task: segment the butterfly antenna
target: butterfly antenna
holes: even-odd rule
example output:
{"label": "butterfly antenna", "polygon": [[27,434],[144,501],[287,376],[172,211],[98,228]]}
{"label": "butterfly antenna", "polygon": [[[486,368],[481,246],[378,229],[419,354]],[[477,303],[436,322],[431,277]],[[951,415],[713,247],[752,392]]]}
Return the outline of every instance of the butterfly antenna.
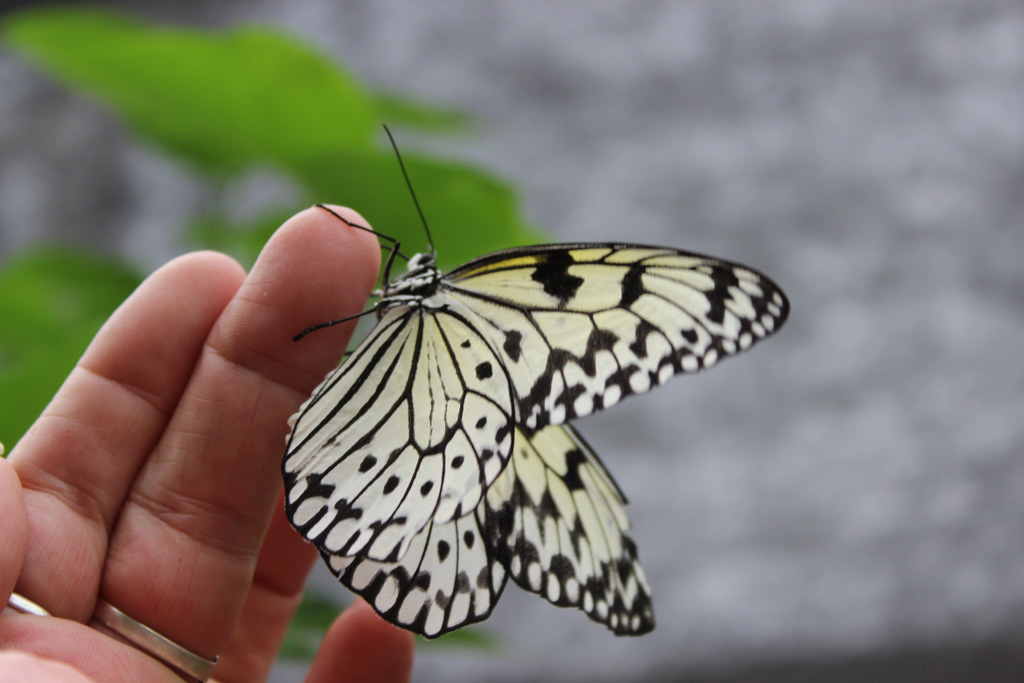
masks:
{"label": "butterfly antenna", "polygon": [[419,215],[428,239],[431,254],[436,254],[431,234],[423,211],[413,188],[397,145],[391,132],[385,124],[384,129],[389,139],[394,151],[404,179],[409,191],[416,209]]}
{"label": "butterfly antenna", "polygon": [[368,227],[350,221],[339,214],[331,208],[318,202],[315,206],[329,213],[350,227],[371,233],[377,237],[390,243],[390,247],[381,246],[390,250],[396,255],[408,261],[409,257],[401,252],[398,248],[400,244],[398,240],[389,236],[379,233]]}

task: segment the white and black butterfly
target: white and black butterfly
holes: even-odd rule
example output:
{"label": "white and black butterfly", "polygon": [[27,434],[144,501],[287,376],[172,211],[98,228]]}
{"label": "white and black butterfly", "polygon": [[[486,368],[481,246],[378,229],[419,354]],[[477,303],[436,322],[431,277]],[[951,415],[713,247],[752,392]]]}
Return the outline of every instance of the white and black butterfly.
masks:
{"label": "white and black butterfly", "polygon": [[489,616],[508,578],[557,605],[577,607],[618,634],[642,634],[654,628],[650,596],[628,529],[624,498],[598,458],[566,422],[614,405],[627,396],[648,391],[677,374],[702,370],[779,330],[790,310],[785,295],[769,278],[745,266],[676,249],[622,244],[558,244],[509,249],[481,256],[444,275],[436,268],[433,251],[412,256],[406,274],[387,282],[397,243],[386,264],[383,290],[375,307],[378,324],[337,370],[332,371],[294,417],[283,466],[288,519],[318,549],[340,580],[394,624],[432,638]]}

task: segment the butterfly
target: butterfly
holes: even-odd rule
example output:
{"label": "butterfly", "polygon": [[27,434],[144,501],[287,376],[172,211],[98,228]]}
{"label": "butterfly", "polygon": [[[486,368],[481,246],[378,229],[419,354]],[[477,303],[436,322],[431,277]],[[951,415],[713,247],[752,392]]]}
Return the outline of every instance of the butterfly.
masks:
{"label": "butterfly", "polygon": [[[292,524],[316,547],[340,581],[364,598],[389,622],[431,638],[489,617],[508,579],[554,604],[575,607],[619,635],[639,635],[654,626],[650,590],[639,563],[624,508],[627,501],[597,456],[568,423],[660,385],[675,375],[706,369],[778,331],[788,316],[789,304],[781,289],[766,276],[744,265],[671,248],[608,243],[539,245],[502,250],[479,257],[442,275],[432,250],[409,257],[407,271],[392,281],[389,273],[399,245],[393,241],[376,306],[377,325],[337,369],[332,371],[293,417],[283,466],[286,512]],[[370,231],[335,214],[347,226]],[[341,321],[319,324],[295,337]]]}

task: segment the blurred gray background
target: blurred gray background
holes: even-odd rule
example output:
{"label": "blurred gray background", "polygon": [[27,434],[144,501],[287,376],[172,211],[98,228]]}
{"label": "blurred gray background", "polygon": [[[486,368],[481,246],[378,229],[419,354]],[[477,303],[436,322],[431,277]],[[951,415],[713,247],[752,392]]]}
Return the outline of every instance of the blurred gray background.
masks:
{"label": "blurred gray background", "polygon": [[[630,499],[634,533],[654,594],[658,627],[642,639],[617,639],[576,611],[559,610],[511,585],[485,628],[501,639],[496,654],[423,647],[414,674],[415,681],[839,680],[848,681],[1021,680],[1024,675],[1024,201],[1024,4],[1017,0],[718,0],[666,2],[555,1],[262,0],[257,2],[113,3],[155,18],[211,27],[258,20],[284,28],[329,51],[372,85],[464,110],[478,122],[467,134],[409,138],[403,144],[456,156],[494,170],[519,187],[527,216],[560,240],[623,240],[672,245],[746,262],[772,275],[790,295],[794,313],[782,333],[750,354],[579,423]],[[102,109],[51,84],[8,53],[0,53],[0,254],[53,235],[117,250],[152,268],[178,253],[181,225],[203,201],[205,189],[183,169],[134,141]],[[272,177],[258,174],[234,188],[240,205],[289,188]],[[301,667],[281,665],[275,680],[300,680]],[[358,197],[323,197],[327,201],[359,205]]]}

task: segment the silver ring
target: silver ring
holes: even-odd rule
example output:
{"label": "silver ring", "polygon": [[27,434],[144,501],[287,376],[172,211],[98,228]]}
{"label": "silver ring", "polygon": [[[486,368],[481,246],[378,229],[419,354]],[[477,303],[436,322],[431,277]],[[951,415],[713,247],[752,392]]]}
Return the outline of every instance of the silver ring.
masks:
{"label": "silver ring", "polygon": [[50,614],[45,608],[17,593],[12,592],[7,602],[7,606],[18,612],[39,616],[50,616]]}
{"label": "silver ring", "polygon": [[219,658],[207,660],[181,646],[152,629],[125,614],[101,598],[98,598],[93,618],[112,632],[121,637],[138,649],[157,659],[174,670],[200,681],[208,681]]}

